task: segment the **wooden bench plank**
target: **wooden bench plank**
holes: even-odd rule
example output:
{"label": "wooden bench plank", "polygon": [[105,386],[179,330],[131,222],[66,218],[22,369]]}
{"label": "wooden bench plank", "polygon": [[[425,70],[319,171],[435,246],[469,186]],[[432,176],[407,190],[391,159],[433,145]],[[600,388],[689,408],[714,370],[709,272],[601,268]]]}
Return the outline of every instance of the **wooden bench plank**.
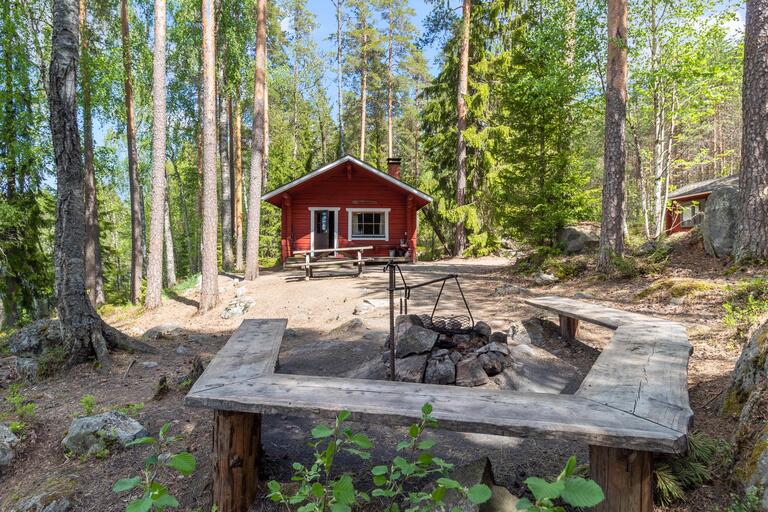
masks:
{"label": "wooden bench plank", "polygon": [[321,253],[346,252],[372,250],[374,246],[370,245],[368,246],[342,247],[325,249],[303,250],[293,251],[293,255],[316,254]]}
{"label": "wooden bench plank", "polygon": [[552,296],[523,299],[525,303],[562,315],[598,325],[614,330],[623,325],[646,322],[674,324],[673,322],[638,313],[624,311],[600,305],[573,299]]}
{"label": "wooden bench plank", "polygon": [[419,419],[422,405],[431,401],[441,428],[459,431],[508,436],[577,440],[593,444],[662,452],[678,452],[684,449],[685,435],[619,410],[581,397],[480,389],[412,383],[273,374],[267,378],[256,378],[221,387],[190,392],[184,400],[188,406],[254,413],[303,415],[310,414],[331,417],[342,410],[350,410],[354,418],[386,425],[407,425]]}
{"label": "wooden bench plank", "polygon": [[273,374],[277,363],[280,346],[287,323],[287,319],[245,319],[229,340],[217,354],[190,390],[190,395],[206,389],[215,388],[241,380]]}
{"label": "wooden bench plank", "polygon": [[618,327],[610,344],[605,347],[578,390],[577,395],[614,407],[686,434],[693,416],[688,397],[687,366],[692,349],[683,326],[673,324],[659,325],[644,323]]}
{"label": "wooden bench plank", "polygon": [[[310,268],[311,267],[331,266],[336,265],[344,265],[359,266],[359,260],[355,259],[339,259],[337,260],[323,260],[309,263]],[[293,263],[284,265],[285,268],[304,268],[308,265],[305,263]]]}

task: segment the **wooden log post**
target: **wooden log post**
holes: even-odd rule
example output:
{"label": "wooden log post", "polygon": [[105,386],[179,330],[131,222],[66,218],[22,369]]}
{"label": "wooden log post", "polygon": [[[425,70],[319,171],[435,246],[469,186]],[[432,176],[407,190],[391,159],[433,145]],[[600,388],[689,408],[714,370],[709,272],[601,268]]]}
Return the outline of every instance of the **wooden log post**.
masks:
{"label": "wooden log post", "polygon": [[652,452],[638,451],[619,448],[612,448],[589,445],[590,459],[590,477],[601,486],[605,495],[605,501],[593,509],[597,512],[652,512],[654,508],[653,503],[652,480]]}
{"label": "wooden log post", "polygon": [[358,269],[357,276],[359,277],[363,272],[363,261],[362,257],[363,251],[358,249],[357,254],[357,265]]}
{"label": "wooden log post", "polygon": [[214,414],[213,449],[214,465],[213,500],[219,512],[247,512],[257,497],[260,480],[260,472],[262,459],[261,438],[261,414],[233,412],[217,410]]}
{"label": "wooden log post", "polygon": [[310,280],[311,273],[310,258],[310,253],[306,253],[305,256],[305,279],[306,281]]}
{"label": "wooden log post", "polygon": [[561,335],[564,341],[574,341],[577,335],[579,326],[579,320],[575,318],[560,314],[559,319]]}

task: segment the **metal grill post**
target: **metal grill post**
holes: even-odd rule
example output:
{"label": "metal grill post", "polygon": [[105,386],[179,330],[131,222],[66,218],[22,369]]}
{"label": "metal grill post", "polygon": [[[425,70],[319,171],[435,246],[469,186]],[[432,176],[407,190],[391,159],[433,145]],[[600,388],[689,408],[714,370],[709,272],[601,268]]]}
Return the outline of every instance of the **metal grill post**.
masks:
{"label": "metal grill post", "polygon": [[395,266],[393,260],[390,260],[387,266],[389,271],[389,302],[390,324],[390,341],[389,345],[390,359],[390,380],[395,382],[395,328],[394,305],[394,295],[396,286],[395,273]]}

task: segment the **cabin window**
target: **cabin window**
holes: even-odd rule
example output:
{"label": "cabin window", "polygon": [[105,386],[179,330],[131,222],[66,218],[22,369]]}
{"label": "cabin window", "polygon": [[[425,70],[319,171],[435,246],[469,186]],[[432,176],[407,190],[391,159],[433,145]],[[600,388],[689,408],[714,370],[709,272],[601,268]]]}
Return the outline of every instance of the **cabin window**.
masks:
{"label": "cabin window", "polygon": [[388,240],[388,225],[389,209],[348,209],[349,227],[349,240]]}
{"label": "cabin window", "polygon": [[703,219],[703,203],[696,201],[684,205],[682,208],[681,221],[681,226],[687,228],[691,228],[700,224]]}

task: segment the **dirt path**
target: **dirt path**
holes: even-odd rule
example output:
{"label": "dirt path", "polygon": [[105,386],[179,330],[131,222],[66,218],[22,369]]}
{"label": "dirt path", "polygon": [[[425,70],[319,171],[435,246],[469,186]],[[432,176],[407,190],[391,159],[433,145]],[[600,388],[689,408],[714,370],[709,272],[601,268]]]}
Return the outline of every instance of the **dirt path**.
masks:
{"label": "dirt path", "polygon": [[[369,267],[360,279],[340,272],[307,282],[298,275],[268,270],[257,281],[244,283],[236,276],[220,275],[221,306],[203,315],[196,315],[198,292],[194,289],[164,301],[163,307],[153,313],[127,309],[111,312],[109,322],[136,337],[161,324],[171,333],[154,341],[160,354],[136,356],[137,361],[123,379],[134,356],[119,352],[109,375],[81,365],[68,374],[22,388],[22,393],[37,403],[37,417],[22,444],[18,461],[10,472],[0,477],[0,503],[3,511],[53,477],[73,482],[75,511],[123,511],[126,501],[110,492],[115,480],[136,474],[147,449],[114,450],[102,459],[66,459],[60,443],[83,395],[91,393],[102,410],[139,403],[145,404],[136,417],[154,434],[166,420],[173,422],[173,430],[186,435],[181,445],[198,456],[199,469],[193,478],[169,481],[184,510],[209,510],[211,413],[182,407],[183,390],[175,390],[161,400],[151,400],[161,375],[175,382],[188,372],[195,354],[209,361],[244,318],[288,318],[288,327],[281,354],[281,372],[302,374],[345,375],[380,357],[388,331],[388,311],[385,305],[387,277],[379,267]],[[667,317],[687,324],[695,349],[691,362],[689,379],[697,429],[727,439],[733,424],[716,414],[716,398],[725,386],[739,349],[727,338],[733,334],[721,326],[722,291],[716,290],[678,304],[661,295],[639,300],[634,296],[652,281],[649,277],[615,281],[601,280],[590,274],[548,287],[533,287],[530,281],[513,274],[506,259],[485,258],[403,266],[408,283],[458,272],[475,319],[488,321],[494,329],[506,329],[512,320],[528,318],[538,312],[522,303],[525,294],[506,285],[529,287],[532,294],[555,294],[571,297],[579,291],[606,305]],[[531,475],[555,475],[570,454],[576,454],[580,462],[587,463],[586,447],[578,444],[442,432],[434,432],[441,455],[458,464],[487,454],[492,460],[498,480],[515,492],[520,490],[524,479]],[[267,459],[266,478],[288,479],[292,460],[308,461],[307,434],[313,422],[294,417],[265,417],[264,445]],[[587,369],[611,333],[595,326],[585,326],[580,333],[580,343],[569,345],[550,335],[542,347],[581,369]],[[367,432],[377,445],[372,464],[392,457],[391,449],[404,432],[361,423],[354,428]],[[689,503],[670,510],[704,511],[717,509],[729,492],[719,482],[714,488],[706,486],[692,494]],[[408,310],[412,312],[430,312],[437,288],[416,289]],[[448,314],[461,314],[463,306],[455,289],[446,285],[440,310]],[[220,313],[231,301],[252,300],[245,315],[223,320]],[[367,480],[366,466],[344,459],[343,468],[359,474],[361,483]],[[725,284],[717,268],[704,268],[698,272]],[[355,316],[355,308],[367,299],[377,307]],[[695,275],[682,267],[669,269],[668,275]],[[144,362],[159,363],[155,368],[145,367]]]}

